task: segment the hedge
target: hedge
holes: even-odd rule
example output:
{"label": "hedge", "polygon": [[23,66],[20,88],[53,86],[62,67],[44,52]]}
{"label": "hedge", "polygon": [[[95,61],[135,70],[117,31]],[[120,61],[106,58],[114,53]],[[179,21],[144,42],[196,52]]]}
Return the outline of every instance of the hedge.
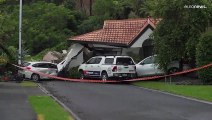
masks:
{"label": "hedge", "polygon": [[[201,37],[199,42],[197,46],[196,55],[197,66],[202,66],[207,64],[212,63],[212,32],[208,32],[204,34]],[[208,67],[210,68],[203,69],[199,71],[198,70],[199,78],[205,83],[211,83],[212,81],[212,67]]]}

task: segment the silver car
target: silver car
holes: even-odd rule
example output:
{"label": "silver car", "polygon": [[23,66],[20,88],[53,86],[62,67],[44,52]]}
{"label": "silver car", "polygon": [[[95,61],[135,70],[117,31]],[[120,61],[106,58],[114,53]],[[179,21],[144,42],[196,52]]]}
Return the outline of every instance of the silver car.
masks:
{"label": "silver car", "polygon": [[[49,62],[25,62],[23,65],[24,68],[34,71],[43,73],[51,75],[57,76],[58,71],[57,66],[56,64]],[[31,80],[37,81],[41,79],[48,79],[48,77],[39,75],[40,74],[37,74],[27,70],[19,70],[19,73],[23,75],[24,78],[33,79]]]}
{"label": "silver car", "polygon": [[[150,56],[144,59],[137,64],[136,65],[136,69],[137,75],[138,77],[142,76],[146,76],[161,75],[165,74],[165,72],[163,70],[159,69],[159,65],[156,63],[155,62],[155,57],[158,55],[152,55],[154,56]],[[168,67],[168,73],[174,73],[179,71],[179,62],[177,61],[173,61]],[[187,64],[184,64],[183,66],[183,70],[186,70],[190,68]]]}

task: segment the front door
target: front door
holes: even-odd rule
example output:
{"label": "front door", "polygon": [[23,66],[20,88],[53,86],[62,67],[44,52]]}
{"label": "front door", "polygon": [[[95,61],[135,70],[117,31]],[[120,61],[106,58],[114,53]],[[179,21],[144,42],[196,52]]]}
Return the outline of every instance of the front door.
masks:
{"label": "front door", "polygon": [[156,73],[156,67],[154,63],[154,58],[155,57],[152,56],[148,57],[143,60],[138,64],[137,65],[136,67],[137,71],[137,75],[140,76],[146,76],[155,75]]}
{"label": "front door", "polygon": [[99,77],[101,73],[101,70],[100,63],[102,59],[103,58],[92,58],[89,62],[88,60],[85,70],[87,75],[91,77]]}

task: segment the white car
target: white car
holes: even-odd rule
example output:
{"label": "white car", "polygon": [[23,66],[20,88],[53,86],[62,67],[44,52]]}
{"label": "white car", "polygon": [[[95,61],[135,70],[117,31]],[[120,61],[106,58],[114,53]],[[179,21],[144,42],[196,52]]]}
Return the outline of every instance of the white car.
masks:
{"label": "white car", "polygon": [[136,73],[134,60],[131,57],[127,56],[95,56],[97,57],[93,57],[83,64],[80,65],[78,69],[80,76],[81,79],[88,78],[100,78],[104,81],[108,80],[110,78],[131,78],[135,77]]}
{"label": "white car", "polygon": [[[57,76],[58,71],[57,69],[57,65],[53,63],[49,62],[25,62],[23,65],[24,68],[34,71],[40,72],[51,75]],[[37,81],[41,79],[48,79],[48,77],[39,75],[40,74],[37,74],[27,70],[19,70],[19,73],[22,74],[24,78],[33,79],[31,80]]]}
{"label": "white car", "polygon": [[[163,75],[166,73],[163,70],[159,69],[159,65],[156,63],[155,62],[155,57],[158,55],[152,55],[154,56],[150,56],[144,59],[137,64],[136,65],[136,69],[137,75],[138,77],[145,76],[161,75]],[[174,73],[179,71],[179,62],[177,61],[173,61],[168,67],[168,72],[169,74]],[[190,68],[187,64],[183,64],[183,70],[186,70]]]}

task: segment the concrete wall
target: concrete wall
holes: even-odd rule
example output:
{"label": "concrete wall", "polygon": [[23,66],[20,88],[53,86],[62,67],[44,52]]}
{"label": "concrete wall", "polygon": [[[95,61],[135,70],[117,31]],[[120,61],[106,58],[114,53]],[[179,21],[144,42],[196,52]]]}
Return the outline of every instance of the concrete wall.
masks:
{"label": "concrete wall", "polygon": [[76,67],[82,64],[83,62],[83,53],[82,51],[79,55],[73,58],[72,59],[69,65],[68,70],[74,67]]}

